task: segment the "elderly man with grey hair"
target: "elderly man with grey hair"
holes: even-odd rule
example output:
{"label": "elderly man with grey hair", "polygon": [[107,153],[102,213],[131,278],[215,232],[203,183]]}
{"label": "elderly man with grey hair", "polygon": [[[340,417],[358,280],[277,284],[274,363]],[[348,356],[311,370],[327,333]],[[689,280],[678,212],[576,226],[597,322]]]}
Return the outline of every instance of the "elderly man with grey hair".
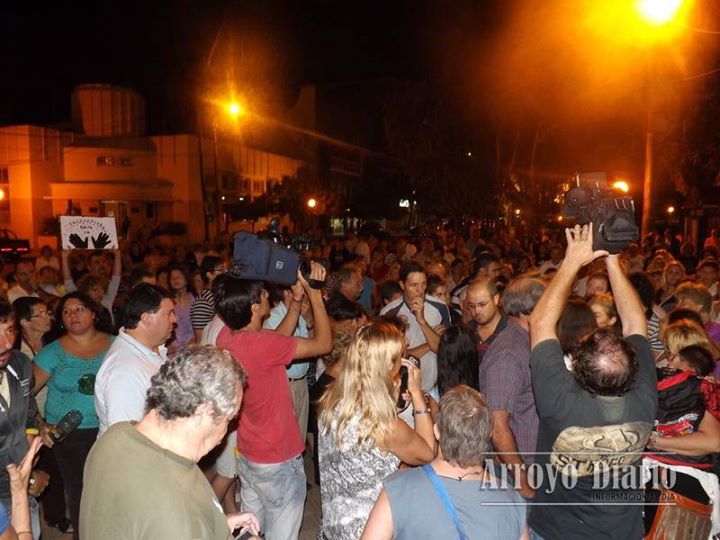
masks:
{"label": "elderly man with grey hair", "polygon": [[459,385],[446,392],[439,401],[434,434],[439,443],[439,453],[432,462],[421,467],[394,473],[388,477],[367,522],[362,540],[400,540],[422,538],[464,538],[470,540],[512,539],[527,538],[525,522],[526,505],[522,498],[512,487],[503,486],[485,465],[492,466],[492,460],[486,457],[492,431],[492,416],[482,394],[464,385]]}
{"label": "elderly man with grey hair", "polygon": [[145,416],[138,422],[121,422],[113,425],[92,449],[86,462],[80,520],[80,536],[85,540],[151,540],[177,538],[198,538],[217,540],[230,540],[234,529],[245,527],[257,534],[258,522],[252,514],[233,514],[225,516],[205,477],[196,463],[223,439],[229,422],[239,411],[246,377],[242,367],[226,352],[213,346],[189,346],[162,366],[152,380],[147,395]]}
{"label": "elderly man with grey hair", "polygon": [[527,481],[527,465],[532,464],[537,441],[539,420],[535,404],[530,371],[530,342],[529,325],[530,315],[545,289],[545,284],[540,280],[520,276],[509,283],[503,294],[502,306],[508,321],[504,329],[497,335],[488,349],[479,367],[479,390],[484,393],[493,417],[492,443],[500,461],[511,468],[511,476],[518,479],[520,494],[527,498],[533,497],[534,493]]}

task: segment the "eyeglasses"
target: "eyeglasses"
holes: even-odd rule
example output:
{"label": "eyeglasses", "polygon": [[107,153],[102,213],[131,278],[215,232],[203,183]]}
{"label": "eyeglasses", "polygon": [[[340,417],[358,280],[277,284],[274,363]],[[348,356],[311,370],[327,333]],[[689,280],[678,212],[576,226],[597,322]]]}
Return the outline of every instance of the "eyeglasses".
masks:
{"label": "eyeglasses", "polygon": [[43,310],[36,313],[27,318],[30,320],[33,319],[37,317],[52,317],[52,313],[46,310]]}
{"label": "eyeglasses", "polygon": [[482,309],[488,306],[490,302],[486,302],[484,303],[466,303],[465,306],[471,311],[475,311],[479,309]]}

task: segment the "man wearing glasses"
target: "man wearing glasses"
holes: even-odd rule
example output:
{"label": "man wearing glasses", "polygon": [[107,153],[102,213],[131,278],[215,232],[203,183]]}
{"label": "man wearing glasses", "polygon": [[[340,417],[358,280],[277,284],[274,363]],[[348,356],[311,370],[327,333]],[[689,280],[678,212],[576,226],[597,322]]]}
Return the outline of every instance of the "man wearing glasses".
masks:
{"label": "man wearing glasses", "polygon": [[496,279],[484,277],[471,282],[466,291],[465,299],[461,301],[463,313],[470,319],[469,324],[475,331],[478,365],[482,362],[484,355],[495,338],[505,327],[507,323],[507,319],[502,313],[500,306],[501,295],[498,289]]}

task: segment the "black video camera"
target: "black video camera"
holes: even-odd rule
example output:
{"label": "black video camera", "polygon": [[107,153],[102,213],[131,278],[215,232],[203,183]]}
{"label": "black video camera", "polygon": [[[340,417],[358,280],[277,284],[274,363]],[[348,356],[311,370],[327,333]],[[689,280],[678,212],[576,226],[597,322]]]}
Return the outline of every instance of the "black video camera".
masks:
{"label": "black video camera", "polygon": [[311,239],[304,237],[292,237],[286,242],[279,230],[279,222],[278,218],[272,218],[267,231],[257,235],[246,232],[239,232],[234,236],[233,266],[231,273],[236,277],[243,279],[254,279],[287,286],[294,285],[297,280],[298,269],[313,289],[321,289],[326,282],[310,278],[310,261],[300,253],[309,249]]}
{"label": "black video camera", "polygon": [[630,196],[619,196],[603,182],[595,180],[582,180],[580,175],[576,175],[577,186],[570,189],[565,195],[562,211],[563,218],[574,220],[581,225],[592,223],[593,227],[593,250],[604,250],[614,254],[623,251],[632,243],[639,239],[639,229],[636,224],[634,202]]}

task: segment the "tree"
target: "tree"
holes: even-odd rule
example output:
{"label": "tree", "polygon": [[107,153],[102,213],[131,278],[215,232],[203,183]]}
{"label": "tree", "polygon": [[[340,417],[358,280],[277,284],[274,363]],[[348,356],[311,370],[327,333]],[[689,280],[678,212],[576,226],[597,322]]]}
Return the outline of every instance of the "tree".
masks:
{"label": "tree", "polygon": [[400,161],[409,182],[407,198],[411,199],[414,192],[421,213],[444,215],[488,215],[493,212],[497,196],[497,184],[482,166],[482,161],[473,156],[472,145],[468,144],[467,129],[461,116],[442,97],[438,90],[427,83],[403,82],[397,84],[386,101],[384,111],[386,142],[389,153]]}

